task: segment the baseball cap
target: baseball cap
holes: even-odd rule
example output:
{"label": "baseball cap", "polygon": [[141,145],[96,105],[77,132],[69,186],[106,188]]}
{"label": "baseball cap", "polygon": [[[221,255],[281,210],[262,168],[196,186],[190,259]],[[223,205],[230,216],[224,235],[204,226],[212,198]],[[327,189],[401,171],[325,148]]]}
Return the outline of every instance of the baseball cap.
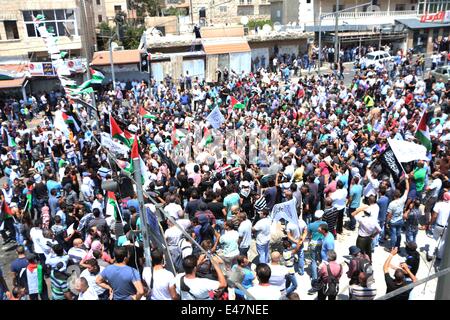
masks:
{"label": "baseball cap", "polygon": [[352,246],[350,247],[349,248],[349,254],[351,255],[355,255],[361,252],[360,248],[359,248],[356,246]]}
{"label": "baseball cap", "polygon": [[324,211],[322,210],[317,210],[314,215],[316,219],[321,219],[324,213]]}

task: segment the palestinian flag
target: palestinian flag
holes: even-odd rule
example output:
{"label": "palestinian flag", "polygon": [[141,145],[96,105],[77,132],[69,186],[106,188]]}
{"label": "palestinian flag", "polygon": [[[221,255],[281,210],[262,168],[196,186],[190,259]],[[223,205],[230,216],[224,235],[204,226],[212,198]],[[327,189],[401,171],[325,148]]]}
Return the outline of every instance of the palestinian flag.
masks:
{"label": "palestinian flag", "polygon": [[113,138],[118,140],[125,144],[126,146],[131,147],[132,145],[132,135],[127,132],[127,134],[119,127],[117,123],[111,115],[109,115],[110,125],[110,133],[112,137]]}
{"label": "palestinian flag", "polygon": [[422,116],[419,122],[417,130],[415,134],[415,137],[419,140],[422,145],[426,147],[427,151],[430,151],[432,147],[431,139],[430,136],[428,123],[429,119],[428,113],[425,111]]}
{"label": "palestinian flag", "polygon": [[123,223],[122,215],[121,217],[119,206],[114,192],[110,191],[108,191],[107,194],[107,198],[106,215],[109,215],[114,217],[116,221],[117,221],[119,217],[120,219]]}
{"label": "palestinian flag", "polygon": [[91,71],[92,78],[91,80],[92,84],[102,84],[103,81],[105,77],[100,71],[95,70],[91,68],[90,69],[90,73]]}
{"label": "palestinian flag", "polygon": [[146,109],[141,106],[139,112],[140,116],[145,119],[151,119],[153,121],[157,120],[157,118],[156,116],[149,113]]}
{"label": "palestinian flag", "polygon": [[203,133],[203,138],[201,142],[202,145],[205,146],[209,145],[210,144],[214,141],[214,139],[211,132],[210,131],[207,127],[205,127]]}
{"label": "palestinian flag", "polygon": [[12,215],[12,211],[8,204],[7,204],[5,200],[2,202],[1,211],[2,212],[3,212],[5,220],[6,219],[11,218],[13,214]]}
{"label": "palestinian flag", "polygon": [[184,133],[180,130],[176,129],[176,127],[174,126],[171,137],[173,147],[175,147],[180,141],[181,140],[185,137]]}
{"label": "palestinian flag", "polygon": [[80,130],[80,126],[79,128],[78,124],[73,117],[74,116],[69,115],[63,111],[62,112],[62,117],[65,123],[69,126],[71,124],[73,124],[74,127],[77,132],[81,131]]}
{"label": "palestinian flag", "polygon": [[130,159],[131,157],[131,161],[130,165],[126,171],[131,170],[134,172],[134,168],[133,161],[135,160],[139,160],[140,162],[141,176],[141,182],[145,187],[150,181],[146,178],[147,176],[148,169],[145,163],[142,159],[139,152],[139,145],[138,140],[135,136],[132,146],[131,153]]}
{"label": "palestinian flag", "polygon": [[245,104],[240,102],[233,96],[231,96],[231,105],[233,109],[245,109]]}
{"label": "palestinian flag", "polygon": [[27,190],[26,197],[27,201],[26,202],[26,207],[24,209],[25,211],[29,211],[30,212],[32,208],[33,202],[33,198],[32,193],[33,195],[33,186],[30,186]]}
{"label": "palestinian flag", "polygon": [[18,146],[17,145],[14,137],[12,137],[8,135],[8,147],[14,148]]}

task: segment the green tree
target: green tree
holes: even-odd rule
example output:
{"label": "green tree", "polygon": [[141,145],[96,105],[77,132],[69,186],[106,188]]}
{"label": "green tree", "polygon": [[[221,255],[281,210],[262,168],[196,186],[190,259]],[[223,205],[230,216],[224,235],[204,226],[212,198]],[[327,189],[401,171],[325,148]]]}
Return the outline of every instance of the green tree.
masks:
{"label": "green tree", "polygon": [[141,37],[145,30],[145,26],[136,26],[132,24],[128,23],[123,26],[124,30],[124,35],[123,39],[121,39],[122,44],[124,47],[124,49],[137,49],[139,46]]}
{"label": "green tree", "polygon": [[130,0],[130,6],[131,8],[136,10],[137,11],[137,15],[142,17],[146,13],[150,15],[151,16],[159,16],[161,13],[162,6],[161,4],[161,0]]}
{"label": "green tree", "polygon": [[108,50],[108,43],[109,39],[113,34],[114,33],[112,28],[111,28],[107,22],[102,22],[97,26],[99,30],[100,30],[98,35],[97,36],[97,40],[99,48],[99,50]]}

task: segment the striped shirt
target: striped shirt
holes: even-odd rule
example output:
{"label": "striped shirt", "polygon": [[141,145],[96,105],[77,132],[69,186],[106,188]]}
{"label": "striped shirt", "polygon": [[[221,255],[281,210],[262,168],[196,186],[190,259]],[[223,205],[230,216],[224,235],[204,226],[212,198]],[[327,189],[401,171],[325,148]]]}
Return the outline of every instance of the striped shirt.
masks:
{"label": "striped shirt", "polygon": [[52,270],[50,277],[51,282],[52,300],[65,300],[64,293],[69,291],[68,285],[67,283],[67,279],[64,279],[61,275],[57,274],[56,275],[54,270]]}
{"label": "striped shirt", "polygon": [[328,226],[329,231],[334,234],[335,229],[336,227],[338,216],[338,211],[335,207],[331,207],[324,210],[324,213],[322,217],[322,221],[326,222]]}
{"label": "striped shirt", "polygon": [[377,292],[376,288],[372,286],[364,287],[354,284],[356,285],[351,285],[349,288],[349,295],[351,300],[373,300],[376,296]]}

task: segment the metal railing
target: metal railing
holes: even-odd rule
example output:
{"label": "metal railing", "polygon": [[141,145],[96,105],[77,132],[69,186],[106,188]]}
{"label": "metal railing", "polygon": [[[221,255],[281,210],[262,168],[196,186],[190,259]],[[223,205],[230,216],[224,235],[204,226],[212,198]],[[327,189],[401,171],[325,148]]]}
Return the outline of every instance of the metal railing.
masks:
{"label": "metal railing", "polygon": [[[341,19],[362,19],[371,18],[390,17],[394,17],[417,16],[417,11],[415,10],[409,10],[405,11],[384,11],[362,12],[343,12],[339,13],[338,18]],[[326,17],[322,20],[333,20],[334,22],[334,16],[328,16],[330,17]]]}
{"label": "metal railing", "polygon": [[434,279],[437,278],[441,277],[450,273],[450,267],[447,268],[442,270],[432,275],[426,277],[415,282],[402,287],[391,292],[380,297],[375,299],[376,300],[385,300],[390,299],[403,293],[413,289],[414,288],[425,283]]}

